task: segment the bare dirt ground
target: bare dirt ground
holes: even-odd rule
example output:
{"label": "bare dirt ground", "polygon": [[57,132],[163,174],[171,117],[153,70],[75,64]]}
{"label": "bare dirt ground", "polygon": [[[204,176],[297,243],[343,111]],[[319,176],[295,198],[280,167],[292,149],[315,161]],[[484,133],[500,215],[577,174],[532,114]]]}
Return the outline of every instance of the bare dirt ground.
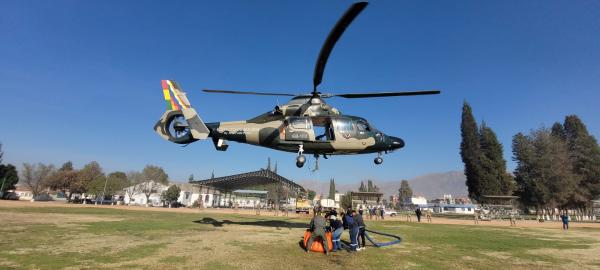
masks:
{"label": "bare dirt ground", "polygon": [[[256,212],[251,209],[240,209],[236,210],[227,208],[168,208],[118,205],[69,204],[60,201],[44,202],[16,201],[0,200],[0,207],[29,207],[33,206],[38,207],[80,207],[87,208],[91,207],[143,211],[155,211],[185,213],[219,213],[232,214],[232,213],[255,216]],[[469,219],[459,219],[434,216],[431,223],[436,224],[464,225],[483,226],[510,226],[509,220],[499,221],[500,220],[484,221],[479,221],[479,224],[474,224],[474,221]],[[558,221],[551,221],[541,222],[530,220],[517,220],[517,227],[534,228],[561,228],[562,223]],[[570,222],[570,228],[600,228],[600,222]],[[401,215],[394,217],[386,217],[383,221],[379,220],[379,222],[394,221],[407,221],[406,215]],[[313,215],[301,214],[297,214],[293,212],[289,212],[289,217],[298,218],[304,218],[309,219]],[[274,211],[269,211],[263,210],[259,213],[264,216],[275,216]],[[416,216],[412,215],[410,221],[416,222]],[[422,218],[422,223],[426,223],[426,219]],[[281,211],[278,216],[284,216]]]}

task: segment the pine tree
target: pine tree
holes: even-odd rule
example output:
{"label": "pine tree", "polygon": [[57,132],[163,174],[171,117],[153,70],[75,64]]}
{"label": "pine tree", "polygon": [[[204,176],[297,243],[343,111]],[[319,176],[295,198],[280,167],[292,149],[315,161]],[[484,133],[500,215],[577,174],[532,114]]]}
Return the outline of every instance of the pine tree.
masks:
{"label": "pine tree", "polygon": [[363,181],[361,181],[361,184],[359,188],[359,192],[366,192],[367,190],[367,188],[365,186]]}
{"label": "pine tree", "polygon": [[374,188],[372,180],[368,180],[367,188],[367,192],[374,192]]}
{"label": "pine tree", "polygon": [[329,198],[330,199],[336,200],[335,199],[335,192],[336,194],[335,189],[336,191],[335,186],[335,181],[332,177],[332,179],[330,179]]}
{"label": "pine tree", "polygon": [[469,104],[465,101],[462,109],[461,132],[461,136],[462,138],[460,152],[462,160],[465,165],[465,169],[466,183],[468,190],[469,197],[472,199],[477,200],[481,194],[481,185],[480,180],[481,176],[480,159],[480,142],[477,124],[472,113],[472,110]]}
{"label": "pine tree", "polygon": [[582,206],[590,200],[596,199],[600,194],[600,148],[595,137],[589,134],[586,125],[575,115],[570,115],[565,118],[564,125],[564,138],[568,147],[569,155],[573,168],[573,172],[580,180],[580,185],[572,199],[572,203],[576,206]]}
{"label": "pine tree", "polygon": [[192,174],[188,177],[188,181],[190,182],[194,181],[194,175]]}
{"label": "pine tree", "polygon": [[503,146],[498,140],[493,130],[487,126],[484,121],[481,126],[480,135],[480,146],[481,152],[480,163],[482,175],[480,181],[481,182],[480,189],[481,195],[511,195],[514,189],[514,185],[512,177],[507,172],[505,159],[503,157]]}

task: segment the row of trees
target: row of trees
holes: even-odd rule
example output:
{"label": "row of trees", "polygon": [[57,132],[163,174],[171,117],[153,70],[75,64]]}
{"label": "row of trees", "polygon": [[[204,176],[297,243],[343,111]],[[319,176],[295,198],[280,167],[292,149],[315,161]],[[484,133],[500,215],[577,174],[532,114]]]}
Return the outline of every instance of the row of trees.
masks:
{"label": "row of trees", "polygon": [[534,207],[538,210],[543,210],[559,208],[586,209],[590,201],[600,196],[600,147],[594,137],[588,133],[586,126],[577,116],[572,115],[566,117],[563,123],[555,123],[551,129],[541,128],[532,131],[527,135],[518,132],[513,138],[513,155],[517,165],[514,174],[517,187],[516,194],[521,197],[521,201],[525,206]]}
{"label": "row of trees", "polygon": [[502,144],[499,143],[493,130],[483,122],[479,128],[473,116],[471,107],[465,102],[463,106],[461,128],[461,156],[465,166],[466,183],[470,199],[480,200],[482,195],[518,195],[524,207],[533,207],[539,210],[559,208],[586,208],[590,201],[600,196],[600,147],[595,139],[588,131],[584,123],[575,115],[567,116],[562,124],[557,122],[549,129],[544,127],[533,130],[528,134],[519,133],[514,136],[512,141],[513,159],[517,165],[512,175],[506,171],[506,163],[502,154]]}
{"label": "row of trees", "polygon": [[379,192],[380,190],[378,186],[376,186],[372,180],[367,180],[367,184],[366,186],[362,180],[359,188],[359,192]]}
{"label": "row of trees", "polygon": [[142,172],[133,171],[128,173],[118,171],[110,173],[106,175],[98,162],[94,161],[90,162],[80,169],[74,169],[72,162],[68,161],[59,168],[55,169],[54,165],[40,163],[34,164],[24,163],[21,172],[21,180],[31,191],[34,198],[41,194],[46,188],[62,192],[66,197],[68,202],[71,202],[74,194],[83,194],[92,195],[98,198],[112,196],[124,190],[130,197],[137,193],[144,193],[148,202],[149,195],[157,191],[158,184],[168,184],[168,176],[163,169],[157,166],[147,165]]}

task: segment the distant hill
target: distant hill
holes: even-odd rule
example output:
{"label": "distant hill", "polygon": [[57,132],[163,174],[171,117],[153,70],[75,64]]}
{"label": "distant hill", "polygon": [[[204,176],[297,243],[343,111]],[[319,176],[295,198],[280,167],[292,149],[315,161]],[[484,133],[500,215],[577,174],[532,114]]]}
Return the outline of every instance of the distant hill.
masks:
{"label": "distant hill", "polygon": [[[408,180],[411,187],[416,195],[423,195],[428,199],[432,199],[440,197],[445,194],[450,194],[454,197],[465,196],[468,194],[465,183],[466,179],[463,172],[455,171],[440,173],[432,173],[416,177]],[[327,195],[329,190],[329,181],[309,180],[299,180],[298,183],[306,188],[314,190],[319,194]],[[382,182],[375,179],[374,183],[384,192],[386,200],[391,195],[398,192],[401,179],[394,181],[390,181]],[[361,182],[351,183],[336,183],[336,188],[339,192],[344,193],[350,190],[357,190]]]}

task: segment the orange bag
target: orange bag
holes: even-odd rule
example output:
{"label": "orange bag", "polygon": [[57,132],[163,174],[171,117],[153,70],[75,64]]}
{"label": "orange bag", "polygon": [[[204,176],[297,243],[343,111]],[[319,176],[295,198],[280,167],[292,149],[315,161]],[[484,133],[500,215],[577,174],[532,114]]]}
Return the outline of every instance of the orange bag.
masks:
{"label": "orange bag", "polygon": [[[311,245],[310,249],[311,251],[324,253],[324,248],[322,240],[318,238],[313,241],[312,247]],[[332,232],[326,231],[325,236],[328,245],[328,249],[330,252],[333,248],[332,236]],[[304,235],[303,243],[306,248],[306,246],[308,241],[311,235],[311,231],[307,230]]]}

